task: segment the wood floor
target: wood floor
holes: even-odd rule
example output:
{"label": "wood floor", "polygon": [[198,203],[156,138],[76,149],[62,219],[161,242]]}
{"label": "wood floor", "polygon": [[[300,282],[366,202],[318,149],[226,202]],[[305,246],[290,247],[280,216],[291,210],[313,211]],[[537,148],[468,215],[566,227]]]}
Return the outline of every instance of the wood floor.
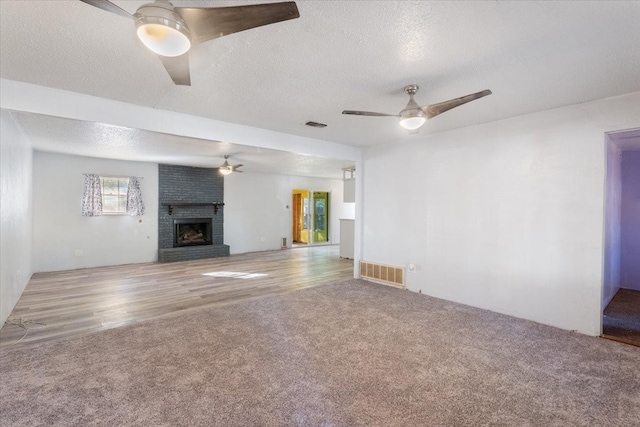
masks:
{"label": "wood floor", "polygon": [[238,255],[222,258],[173,263],[149,263],[34,274],[8,320],[0,331],[0,349],[35,346],[43,342],[84,335],[141,321],[183,313],[187,311],[223,305],[245,300],[346,280],[353,276],[353,261],[339,258],[339,246],[318,246]]}
{"label": "wood floor", "polygon": [[602,337],[613,340],[640,347],[640,291],[625,289],[619,289],[605,309],[603,315],[603,332]]}

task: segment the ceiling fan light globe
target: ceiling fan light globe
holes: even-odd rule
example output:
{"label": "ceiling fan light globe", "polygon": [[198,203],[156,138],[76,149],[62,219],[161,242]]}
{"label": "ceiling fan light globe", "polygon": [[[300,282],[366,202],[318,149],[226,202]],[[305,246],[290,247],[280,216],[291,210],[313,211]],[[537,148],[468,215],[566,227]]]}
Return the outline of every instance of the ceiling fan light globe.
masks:
{"label": "ceiling fan light globe", "polygon": [[170,3],[153,3],[144,5],[139,8],[134,16],[136,19],[137,35],[144,45],[158,55],[169,57],[175,57],[185,54],[191,48],[191,36],[186,24],[180,15],[175,11]]}
{"label": "ceiling fan light globe", "polygon": [[424,124],[426,120],[425,117],[421,116],[411,116],[409,117],[404,117],[400,119],[400,126],[401,126],[405,129],[410,130],[414,130],[419,128]]}
{"label": "ceiling fan light globe", "polygon": [[229,168],[220,168],[219,171],[222,175],[228,175],[232,173],[232,170]]}
{"label": "ceiling fan light globe", "polygon": [[178,30],[164,25],[151,23],[138,26],[137,34],[144,45],[156,54],[168,57],[174,57],[179,56],[187,52],[191,48],[191,43],[188,37],[183,33]]}

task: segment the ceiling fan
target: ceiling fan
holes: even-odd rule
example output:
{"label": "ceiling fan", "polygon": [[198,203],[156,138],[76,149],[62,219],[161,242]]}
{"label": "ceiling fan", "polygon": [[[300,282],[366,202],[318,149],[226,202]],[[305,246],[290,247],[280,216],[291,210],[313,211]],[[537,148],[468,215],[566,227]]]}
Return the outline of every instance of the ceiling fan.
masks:
{"label": "ceiling fan", "polygon": [[231,155],[224,155],[224,159],[225,159],[224,163],[218,168],[220,173],[223,175],[228,175],[232,173],[233,172],[237,172],[242,173],[243,171],[237,169],[242,166],[244,166],[242,164],[232,165],[228,164],[228,159]]}
{"label": "ceiling fan", "polygon": [[167,0],[159,0],[139,7],[135,13],[131,14],[108,0],[80,0],[85,3],[103,10],[134,20],[138,36],[145,46],[157,54],[175,84],[190,86],[190,78],[188,52],[192,45],[241,31],[300,17],[295,1],[286,2],[224,7],[193,8],[189,7],[175,7]]}
{"label": "ceiling fan", "polygon": [[389,114],[364,111],[344,110],[342,114],[349,115],[372,116],[386,116],[399,117],[401,126],[410,131],[415,131],[412,133],[417,133],[420,127],[424,124],[426,120],[434,117],[451,109],[488,95],[492,94],[491,90],[486,90],[434,104],[424,106],[420,106],[415,102],[414,97],[420,87],[415,84],[404,86],[404,91],[409,95],[410,99],[408,103],[402,111],[398,114]]}

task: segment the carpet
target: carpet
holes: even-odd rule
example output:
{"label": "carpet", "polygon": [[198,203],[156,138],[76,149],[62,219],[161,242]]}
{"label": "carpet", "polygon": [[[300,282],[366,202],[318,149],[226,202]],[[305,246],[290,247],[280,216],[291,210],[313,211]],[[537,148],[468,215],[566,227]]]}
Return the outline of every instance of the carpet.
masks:
{"label": "carpet", "polygon": [[592,337],[364,281],[348,281],[142,323],[74,339],[47,343],[32,349],[8,349],[0,352],[0,426],[70,425],[199,426],[455,426],[467,425],[640,426],[640,348]]}

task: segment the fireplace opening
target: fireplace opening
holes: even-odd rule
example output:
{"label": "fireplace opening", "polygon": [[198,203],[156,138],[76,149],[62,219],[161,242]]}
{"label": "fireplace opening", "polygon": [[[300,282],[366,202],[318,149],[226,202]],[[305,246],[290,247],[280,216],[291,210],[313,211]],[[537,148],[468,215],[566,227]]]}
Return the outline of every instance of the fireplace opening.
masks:
{"label": "fireplace opening", "polygon": [[192,246],[201,245],[212,245],[212,218],[191,218],[189,219],[182,219],[174,220],[174,247]]}

